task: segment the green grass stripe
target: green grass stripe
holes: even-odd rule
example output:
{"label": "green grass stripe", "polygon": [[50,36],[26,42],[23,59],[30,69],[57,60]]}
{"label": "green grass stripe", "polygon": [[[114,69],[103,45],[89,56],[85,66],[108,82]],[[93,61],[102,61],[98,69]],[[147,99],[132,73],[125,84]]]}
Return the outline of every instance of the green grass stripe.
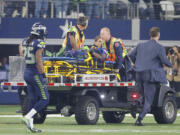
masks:
{"label": "green grass stripe", "polygon": [[[46,118],[46,120],[44,124],[38,124],[34,125],[35,127],[36,128],[41,129],[43,132],[37,135],[179,135],[180,133],[180,127],[179,129],[180,121],[180,117],[177,117],[177,118],[174,124],[157,124],[154,119],[153,117],[145,117],[144,121],[143,122],[145,126],[141,127],[134,126],[135,119],[131,117],[125,117],[124,121],[122,123],[114,124],[109,124],[105,123],[105,122],[102,117],[101,117],[96,125],[77,125],[77,124],[74,117],[64,117],[60,118]],[[26,135],[31,134],[27,129],[25,125],[21,123],[21,122],[20,118],[0,118],[0,135]]]}
{"label": "green grass stripe", "polygon": [[47,98],[44,91],[44,87],[42,85],[42,83],[41,83],[38,75],[35,75],[34,77],[40,89],[41,94],[43,98],[43,99],[47,99]]}

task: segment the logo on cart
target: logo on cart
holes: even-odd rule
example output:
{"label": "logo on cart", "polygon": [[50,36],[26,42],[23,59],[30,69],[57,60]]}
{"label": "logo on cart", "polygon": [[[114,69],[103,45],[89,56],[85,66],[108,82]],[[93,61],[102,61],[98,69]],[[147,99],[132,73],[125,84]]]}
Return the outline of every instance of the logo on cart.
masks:
{"label": "logo on cart", "polygon": [[109,77],[107,76],[105,76],[105,80],[108,81],[109,79]]}
{"label": "logo on cart", "polygon": [[98,82],[96,83],[102,82],[100,83],[104,82],[108,82],[109,80],[109,76],[103,75],[85,75],[83,78],[83,82]]}

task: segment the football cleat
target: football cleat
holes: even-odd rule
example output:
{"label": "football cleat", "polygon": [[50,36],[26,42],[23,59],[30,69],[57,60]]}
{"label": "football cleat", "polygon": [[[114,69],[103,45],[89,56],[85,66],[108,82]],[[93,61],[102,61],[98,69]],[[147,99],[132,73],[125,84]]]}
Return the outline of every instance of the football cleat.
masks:
{"label": "football cleat", "polygon": [[33,119],[31,118],[29,119],[25,117],[23,117],[22,120],[23,122],[32,133],[41,133],[42,131],[38,129],[35,129],[33,126]]}
{"label": "football cleat", "polygon": [[38,129],[33,128],[29,130],[33,133],[41,133],[42,131]]}

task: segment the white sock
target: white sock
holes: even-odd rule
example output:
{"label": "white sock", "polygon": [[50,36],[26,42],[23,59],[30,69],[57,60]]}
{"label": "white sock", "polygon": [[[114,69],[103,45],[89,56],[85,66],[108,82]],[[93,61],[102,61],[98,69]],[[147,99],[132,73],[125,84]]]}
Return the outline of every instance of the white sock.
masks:
{"label": "white sock", "polygon": [[31,121],[30,124],[31,128],[34,128],[33,122],[33,118],[31,118],[30,121]]}
{"label": "white sock", "polygon": [[38,112],[33,108],[28,112],[29,113],[25,115],[25,117],[30,119],[31,118]]}

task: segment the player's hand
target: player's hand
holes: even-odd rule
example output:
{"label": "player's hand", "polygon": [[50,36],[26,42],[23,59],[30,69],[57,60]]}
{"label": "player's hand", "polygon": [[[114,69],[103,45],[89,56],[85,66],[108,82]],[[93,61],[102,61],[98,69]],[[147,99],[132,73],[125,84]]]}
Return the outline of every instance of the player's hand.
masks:
{"label": "player's hand", "polygon": [[48,85],[48,78],[43,78],[43,83],[44,85]]}

